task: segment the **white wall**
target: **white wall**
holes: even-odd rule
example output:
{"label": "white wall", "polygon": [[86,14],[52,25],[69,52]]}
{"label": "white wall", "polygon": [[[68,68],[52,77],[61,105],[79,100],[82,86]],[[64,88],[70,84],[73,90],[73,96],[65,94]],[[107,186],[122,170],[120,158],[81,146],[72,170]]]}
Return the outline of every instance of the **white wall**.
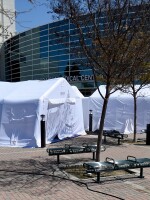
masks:
{"label": "white wall", "polygon": [[[9,38],[13,35],[15,35],[15,9],[15,5],[14,0],[0,0],[0,9],[2,9],[2,7],[9,16],[8,18],[5,14],[1,13],[0,14],[0,25],[2,25],[2,28],[0,28],[0,44],[4,42],[5,40]],[[7,31],[4,30],[6,29]]]}
{"label": "white wall", "polygon": [[7,14],[8,12],[9,17],[8,17],[1,12],[0,13],[0,26],[3,26],[0,29],[0,70],[0,80],[4,80],[5,79],[4,74],[5,67],[4,58],[4,52],[2,46],[2,45],[4,42],[6,40],[10,38],[14,35],[15,35],[16,31],[15,24],[15,4],[14,0],[0,0],[0,9],[6,11]]}

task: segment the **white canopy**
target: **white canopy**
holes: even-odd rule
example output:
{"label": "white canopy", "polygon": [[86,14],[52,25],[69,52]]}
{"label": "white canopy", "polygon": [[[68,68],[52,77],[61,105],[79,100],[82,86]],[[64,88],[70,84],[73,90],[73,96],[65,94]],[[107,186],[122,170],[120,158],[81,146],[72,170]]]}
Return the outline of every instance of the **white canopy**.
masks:
{"label": "white canopy", "polygon": [[73,89],[78,97],[83,98],[84,98],[84,96],[79,90],[76,86],[72,86]]}
{"label": "white canopy", "polygon": [[[104,130],[110,130],[114,129],[126,134],[133,133],[134,121],[134,106],[133,97],[132,95],[128,93],[124,93],[120,91],[117,91],[111,95],[109,100],[106,114]],[[139,91],[137,101],[137,132],[141,132],[142,129],[146,129],[147,124],[150,123],[150,87],[148,86]],[[85,108],[84,111],[84,116],[86,116],[86,120],[84,120],[85,126],[85,130],[89,130],[89,123],[88,118],[89,114],[89,110],[92,110],[93,114],[93,131],[94,131],[99,128],[99,126],[103,101],[97,89],[85,102],[86,106],[84,105],[84,108],[86,107],[86,111]],[[99,88],[103,95],[104,95],[106,90],[104,85],[103,85]]]}
{"label": "white canopy", "polygon": [[41,115],[45,115],[46,125],[46,144],[51,143],[55,137],[62,139],[76,136],[80,135],[85,134],[83,121],[82,100],[76,94],[72,88],[67,81],[63,78],[58,78],[42,81],[34,80],[12,83],[4,82],[0,82],[0,123],[0,146],[30,147],[41,147],[41,131],[40,127]]}

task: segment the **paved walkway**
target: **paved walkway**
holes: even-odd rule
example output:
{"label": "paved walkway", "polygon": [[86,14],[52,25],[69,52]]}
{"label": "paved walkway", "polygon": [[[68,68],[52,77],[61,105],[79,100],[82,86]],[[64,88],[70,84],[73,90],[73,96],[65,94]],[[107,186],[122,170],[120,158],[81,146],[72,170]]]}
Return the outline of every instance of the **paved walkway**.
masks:
{"label": "paved walkway", "polygon": [[[141,179],[134,175],[117,176],[103,179],[101,184],[97,184],[94,179],[78,179],[68,174],[58,168],[70,164],[74,164],[91,160],[92,154],[79,154],[60,156],[61,162],[59,166],[56,163],[56,157],[54,156],[50,157],[47,155],[46,148],[27,149],[23,148],[4,148],[0,147],[0,200],[50,200],[113,200],[118,199],[123,200],[150,200],[150,168],[144,168],[144,172],[145,178]],[[124,143],[121,145],[117,145],[117,141],[108,139],[106,151],[101,153],[101,160],[105,160],[106,156],[116,159],[125,159],[129,155],[135,156],[139,158],[142,157],[150,157],[150,145],[145,145],[145,142],[140,142],[136,144]],[[46,147],[64,145],[65,143],[72,144],[81,144],[84,142],[95,143],[97,139],[97,135],[87,135],[84,136],[49,145]],[[141,140],[145,138],[145,134],[138,134],[138,136]]]}

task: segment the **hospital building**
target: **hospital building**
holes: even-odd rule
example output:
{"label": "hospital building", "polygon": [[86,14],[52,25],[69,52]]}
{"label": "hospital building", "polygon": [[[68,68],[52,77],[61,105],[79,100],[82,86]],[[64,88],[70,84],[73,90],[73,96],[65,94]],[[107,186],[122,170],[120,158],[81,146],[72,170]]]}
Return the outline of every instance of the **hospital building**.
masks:
{"label": "hospital building", "polygon": [[[1,53],[1,69],[0,78],[2,81],[15,82],[29,80],[44,80],[53,78],[58,77],[65,77],[68,82],[72,85],[77,86],[80,91],[86,96],[91,94],[96,88],[94,81],[93,74],[91,69],[84,66],[80,62],[79,58],[71,54],[71,48],[73,48],[72,44],[76,44],[77,37],[74,31],[74,25],[68,20],[63,20],[54,22],[33,28],[27,31],[15,35],[15,26],[13,22],[7,31],[9,32],[0,36],[1,50],[4,53]],[[15,11],[14,0],[1,0],[0,2],[5,8],[10,10],[13,14]],[[68,37],[66,37],[65,42],[58,42],[58,35],[65,31],[69,33]],[[0,23],[6,25],[6,26],[10,23],[6,17],[1,13]],[[67,43],[68,45],[64,45]]]}

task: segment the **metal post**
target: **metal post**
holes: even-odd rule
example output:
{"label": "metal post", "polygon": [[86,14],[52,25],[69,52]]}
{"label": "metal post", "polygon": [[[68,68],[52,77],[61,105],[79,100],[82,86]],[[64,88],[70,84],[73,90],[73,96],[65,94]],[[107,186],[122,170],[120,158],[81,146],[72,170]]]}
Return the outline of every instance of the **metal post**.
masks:
{"label": "metal post", "polygon": [[88,110],[90,111],[89,116],[89,131],[92,131],[92,127],[93,115],[92,110]]}
{"label": "metal post", "polygon": [[146,137],[146,145],[150,145],[150,124],[147,124]]}
{"label": "metal post", "polygon": [[46,144],[45,139],[45,115],[41,115],[41,148],[45,147],[46,146],[45,142]]}
{"label": "metal post", "polygon": [[144,178],[143,173],[143,167],[141,167],[140,170],[140,176],[138,177],[143,178]]}
{"label": "metal post", "polygon": [[57,158],[57,164],[60,164],[60,160],[59,157],[60,155],[58,153]]}
{"label": "metal post", "polygon": [[95,152],[93,152],[93,160],[95,160]]}
{"label": "metal post", "polygon": [[106,135],[104,135],[104,143],[106,143]]}
{"label": "metal post", "polygon": [[97,172],[97,183],[100,183],[100,172]]}

